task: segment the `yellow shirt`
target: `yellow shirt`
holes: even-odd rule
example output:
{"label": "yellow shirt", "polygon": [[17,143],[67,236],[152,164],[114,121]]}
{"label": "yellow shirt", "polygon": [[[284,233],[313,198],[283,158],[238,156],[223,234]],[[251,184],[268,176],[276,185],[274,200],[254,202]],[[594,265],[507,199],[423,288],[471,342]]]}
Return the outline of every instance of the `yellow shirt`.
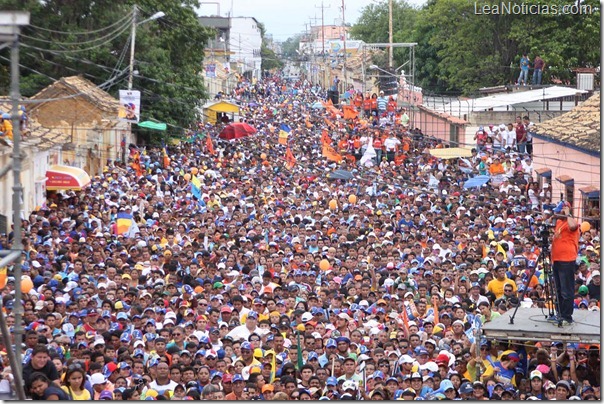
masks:
{"label": "yellow shirt", "polygon": [[73,400],[80,401],[89,401],[91,400],[91,396],[89,391],[85,389],[83,389],[78,395],[73,389],[69,389],[66,385],[61,387]]}
{"label": "yellow shirt", "polygon": [[501,298],[504,294],[504,286],[509,283],[513,288],[514,292],[517,292],[517,287],[514,281],[506,277],[504,280],[500,281],[496,278],[492,280],[488,283],[487,290],[495,294],[496,298]]}

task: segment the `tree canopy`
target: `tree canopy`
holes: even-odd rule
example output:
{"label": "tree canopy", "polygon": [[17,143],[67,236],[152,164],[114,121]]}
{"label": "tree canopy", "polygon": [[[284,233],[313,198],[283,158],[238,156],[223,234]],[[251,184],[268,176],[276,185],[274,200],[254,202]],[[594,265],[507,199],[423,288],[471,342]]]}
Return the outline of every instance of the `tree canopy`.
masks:
{"label": "tree canopy", "polygon": [[[127,87],[132,17],[134,0],[127,0],[119,2],[103,0],[93,2],[86,0],[65,1],[61,0],[0,0],[0,9],[25,10],[31,12],[30,25],[22,30],[20,58],[22,81],[21,91],[24,96],[30,96],[61,77],[79,74],[98,85],[106,83],[102,88],[114,96]],[[141,115],[144,120],[153,119],[165,122],[175,127],[187,127],[197,120],[197,109],[193,106],[200,105],[207,96],[204,86],[202,68],[205,47],[212,32],[199,24],[194,10],[200,5],[198,0],[136,0],[138,8],[135,53],[133,89],[141,91]],[[4,50],[0,55],[0,62],[5,72],[9,70],[8,51]],[[8,77],[4,72],[0,76],[0,90],[8,92]],[[140,23],[160,10],[166,15],[156,20]]]}
{"label": "tree canopy", "polygon": [[[480,0],[475,3],[464,0],[430,0],[420,9],[413,8],[404,1],[393,0],[393,36],[395,42],[416,42],[416,82],[430,93],[450,92],[468,94],[474,93],[478,88],[514,83],[518,77],[520,56],[526,51],[531,61],[539,54],[546,64],[543,82],[559,82],[572,84],[575,78],[574,69],[581,67],[598,67],[600,58],[600,6],[597,0],[584,0],[580,2],[580,14],[560,13],[562,5],[571,6],[578,2],[567,0],[553,2],[546,0],[524,0],[523,5],[538,7],[541,13],[531,14],[484,13],[482,7],[489,6],[494,2]],[[351,31],[352,37],[369,42],[388,42],[388,1],[377,4],[370,4],[365,7],[360,18]],[[395,59],[400,65],[403,59],[395,50]],[[555,13],[551,6],[555,3],[557,8]]]}

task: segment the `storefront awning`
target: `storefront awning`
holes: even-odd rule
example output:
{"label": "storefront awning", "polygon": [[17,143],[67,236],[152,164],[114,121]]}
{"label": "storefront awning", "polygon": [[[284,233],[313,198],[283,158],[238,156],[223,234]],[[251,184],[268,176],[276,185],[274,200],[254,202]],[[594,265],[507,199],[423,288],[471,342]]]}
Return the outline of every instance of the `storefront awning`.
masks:
{"label": "storefront awning", "polygon": [[75,167],[60,165],[53,165],[47,170],[46,175],[47,179],[46,184],[46,189],[51,191],[62,190],[81,190],[90,184],[91,180],[90,176],[82,169]]}
{"label": "storefront awning", "polygon": [[472,155],[471,149],[454,147],[454,148],[431,149],[430,154],[435,157],[443,159],[450,159],[464,157],[471,157]]}

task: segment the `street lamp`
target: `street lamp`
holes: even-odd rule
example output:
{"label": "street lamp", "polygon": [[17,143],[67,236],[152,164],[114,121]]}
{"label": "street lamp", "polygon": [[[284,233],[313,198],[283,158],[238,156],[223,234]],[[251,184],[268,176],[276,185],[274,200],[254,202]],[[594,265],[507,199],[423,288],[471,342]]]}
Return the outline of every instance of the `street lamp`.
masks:
{"label": "street lamp", "polygon": [[128,86],[128,90],[132,90],[134,69],[134,57],[136,34],[136,27],[147,22],[161,18],[165,16],[165,13],[161,11],[155,13],[151,17],[141,21],[137,22],[137,7],[135,4],[133,7],[133,15],[131,33],[130,60],[129,69]]}

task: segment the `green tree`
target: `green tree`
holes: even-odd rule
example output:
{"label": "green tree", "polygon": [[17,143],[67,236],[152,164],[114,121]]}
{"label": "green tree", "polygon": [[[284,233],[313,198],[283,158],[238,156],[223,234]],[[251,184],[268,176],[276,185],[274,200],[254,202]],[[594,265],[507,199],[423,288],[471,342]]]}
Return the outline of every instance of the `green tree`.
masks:
{"label": "green tree", "polygon": [[299,50],[299,45],[303,34],[298,34],[291,37],[286,40],[286,41],[281,44],[282,53],[282,57],[291,58],[297,58],[298,56],[296,50]]}
{"label": "green tree", "polygon": [[[553,13],[553,6],[560,10],[561,6],[575,6],[575,0],[524,0],[524,6],[539,6],[540,13],[531,14],[481,13],[482,5],[492,6],[498,3],[487,0],[479,0],[475,3],[464,0],[429,0],[419,11],[398,0],[393,3],[394,42],[416,42],[416,82],[428,92],[467,94],[475,93],[478,88],[516,83],[519,73],[519,61],[523,52],[527,52],[532,61],[537,53],[545,60],[544,83],[553,82],[573,83],[575,76],[574,69],[578,67],[595,67],[599,65],[600,51],[600,4],[595,0],[582,0],[580,14]],[[388,42],[388,7],[387,0],[379,3],[366,6],[351,32],[354,38],[369,42]],[[403,62],[402,50],[395,50],[395,61],[399,64]]]}

